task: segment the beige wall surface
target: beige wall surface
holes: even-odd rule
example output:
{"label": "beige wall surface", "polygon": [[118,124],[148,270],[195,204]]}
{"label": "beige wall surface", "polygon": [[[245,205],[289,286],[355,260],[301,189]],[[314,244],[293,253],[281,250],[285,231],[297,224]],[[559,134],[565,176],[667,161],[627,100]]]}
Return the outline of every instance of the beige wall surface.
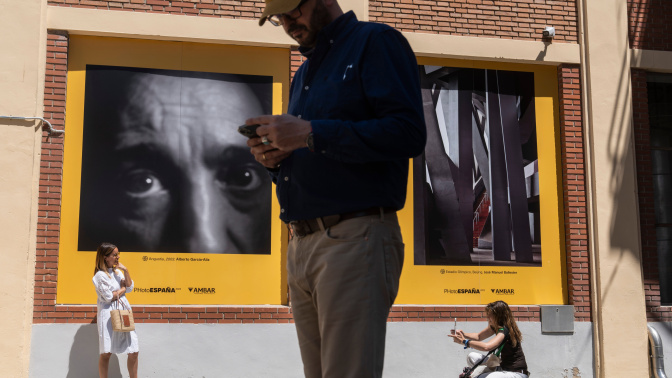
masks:
{"label": "beige wall surface", "polygon": [[[41,133],[33,121],[28,122],[0,120],[0,200],[0,255],[2,259],[2,273],[0,277],[0,331],[0,363],[3,377],[25,377],[28,372],[32,315],[37,195],[39,172],[39,158]],[[42,111],[42,91],[44,78],[45,44],[45,31],[42,27],[46,8],[46,0],[0,0],[0,50],[4,52],[0,64],[0,116],[39,116]]]}
{"label": "beige wall surface", "polygon": [[343,11],[346,12],[352,10],[357,16],[358,20],[365,21],[369,21],[369,1],[363,0],[338,0],[339,3]]}
{"label": "beige wall surface", "polygon": [[641,263],[634,147],[630,74],[631,63],[628,42],[627,0],[584,0],[585,59],[582,65],[586,76],[585,92],[588,118],[587,133],[587,165],[590,181],[588,195],[591,206],[589,213],[591,231],[593,272],[597,275],[592,293],[595,297],[594,318],[597,323],[597,370],[600,377],[648,377],[646,318]]}
{"label": "beige wall surface", "polygon": [[[284,47],[297,44],[280,29],[267,24],[260,28],[256,19],[228,19],[197,17],[185,17],[181,15],[157,14],[138,12],[121,12],[114,10],[107,10],[50,6],[47,10],[47,28],[57,30],[66,30],[71,34],[164,40],[174,40],[205,43],[233,44],[251,46]],[[359,20],[368,21],[368,2],[360,0],[340,0],[343,11],[354,10]]]}
{"label": "beige wall surface", "polygon": [[[259,27],[257,21],[232,19],[228,20],[191,17],[176,15],[124,12],[50,6],[47,11],[47,28],[57,30],[66,30],[71,34],[164,40],[174,40],[204,43],[217,43],[277,47],[286,47],[296,43],[280,30],[269,25]],[[528,63],[532,62],[554,65],[565,63],[578,64],[580,60],[579,46],[577,44],[511,40],[492,38],[455,36],[421,33],[403,33],[418,56]],[[343,10],[354,9],[360,19],[364,18],[359,15],[367,13],[354,1],[342,2]]]}
{"label": "beige wall surface", "polygon": [[672,72],[672,51],[641,50],[637,49],[631,49],[631,67],[656,72],[663,72],[668,73]]}
{"label": "beige wall surface", "polygon": [[251,46],[285,47],[296,43],[281,30],[267,23],[263,27],[259,27],[257,20],[247,19],[228,19],[197,17],[187,17],[180,15],[158,14],[135,12],[124,12],[112,10],[104,10],[48,6],[47,11],[47,28],[55,30],[66,30],[72,35],[81,35],[180,41],[206,43],[233,44]]}
{"label": "beige wall surface", "polygon": [[524,63],[533,63],[550,65],[567,64],[580,64],[580,49],[578,44],[566,43],[558,43],[482,37],[458,36],[404,32],[415,53],[419,56],[487,61]]}

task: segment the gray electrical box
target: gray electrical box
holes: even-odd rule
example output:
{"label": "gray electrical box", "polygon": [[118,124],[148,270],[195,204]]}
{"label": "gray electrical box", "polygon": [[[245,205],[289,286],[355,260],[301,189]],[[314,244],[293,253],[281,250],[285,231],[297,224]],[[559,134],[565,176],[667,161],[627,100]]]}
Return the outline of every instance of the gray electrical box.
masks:
{"label": "gray electrical box", "polygon": [[574,334],[574,306],[570,305],[541,305],[541,329],[542,333],[570,334]]}

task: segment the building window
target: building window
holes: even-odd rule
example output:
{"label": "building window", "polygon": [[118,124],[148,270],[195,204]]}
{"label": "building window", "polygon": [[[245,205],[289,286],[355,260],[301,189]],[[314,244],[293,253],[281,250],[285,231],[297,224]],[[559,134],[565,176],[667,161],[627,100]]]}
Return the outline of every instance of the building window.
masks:
{"label": "building window", "polygon": [[672,75],[656,74],[649,74],[647,82],[649,113],[653,180],[658,264],[662,305],[672,305],[672,263]]}

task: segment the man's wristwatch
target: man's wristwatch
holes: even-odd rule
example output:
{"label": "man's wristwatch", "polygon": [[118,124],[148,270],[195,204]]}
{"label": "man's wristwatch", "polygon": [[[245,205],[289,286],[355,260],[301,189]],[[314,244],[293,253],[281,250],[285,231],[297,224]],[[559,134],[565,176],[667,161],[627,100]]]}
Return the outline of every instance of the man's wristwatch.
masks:
{"label": "man's wristwatch", "polygon": [[310,151],[314,151],[314,141],[313,134],[311,131],[306,138],[305,142]]}

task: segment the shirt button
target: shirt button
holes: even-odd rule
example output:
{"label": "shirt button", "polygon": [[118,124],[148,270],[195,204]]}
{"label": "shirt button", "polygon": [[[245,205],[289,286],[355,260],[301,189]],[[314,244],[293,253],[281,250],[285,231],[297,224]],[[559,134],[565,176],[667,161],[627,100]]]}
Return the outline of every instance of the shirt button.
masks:
{"label": "shirt button", "polygon": [[304,88],[305,90],[309,90],[309,86],[305,86]]}
{"label": "shirt button", "polygon": [[287,177],[284,177],[284,181],[289,181],[289,177],[285,176]]}
{"label": "shirt button", "polygon": [[324,150],[322,150],[321,153],[324,154],[327,152]]}
{"label": "shirt button", "polygon": [[297,118],[301,119],[302,117],[302,115],[298,115]]}
{"label": "shirt button", "polygon": [[285,210],[283,207],[281,210],[281,213],[284,213],[285,211]]}
{"label": "shirt button", "polygon": [[330,44],[333,44],[334,42],[332,38],[330,41]]}

